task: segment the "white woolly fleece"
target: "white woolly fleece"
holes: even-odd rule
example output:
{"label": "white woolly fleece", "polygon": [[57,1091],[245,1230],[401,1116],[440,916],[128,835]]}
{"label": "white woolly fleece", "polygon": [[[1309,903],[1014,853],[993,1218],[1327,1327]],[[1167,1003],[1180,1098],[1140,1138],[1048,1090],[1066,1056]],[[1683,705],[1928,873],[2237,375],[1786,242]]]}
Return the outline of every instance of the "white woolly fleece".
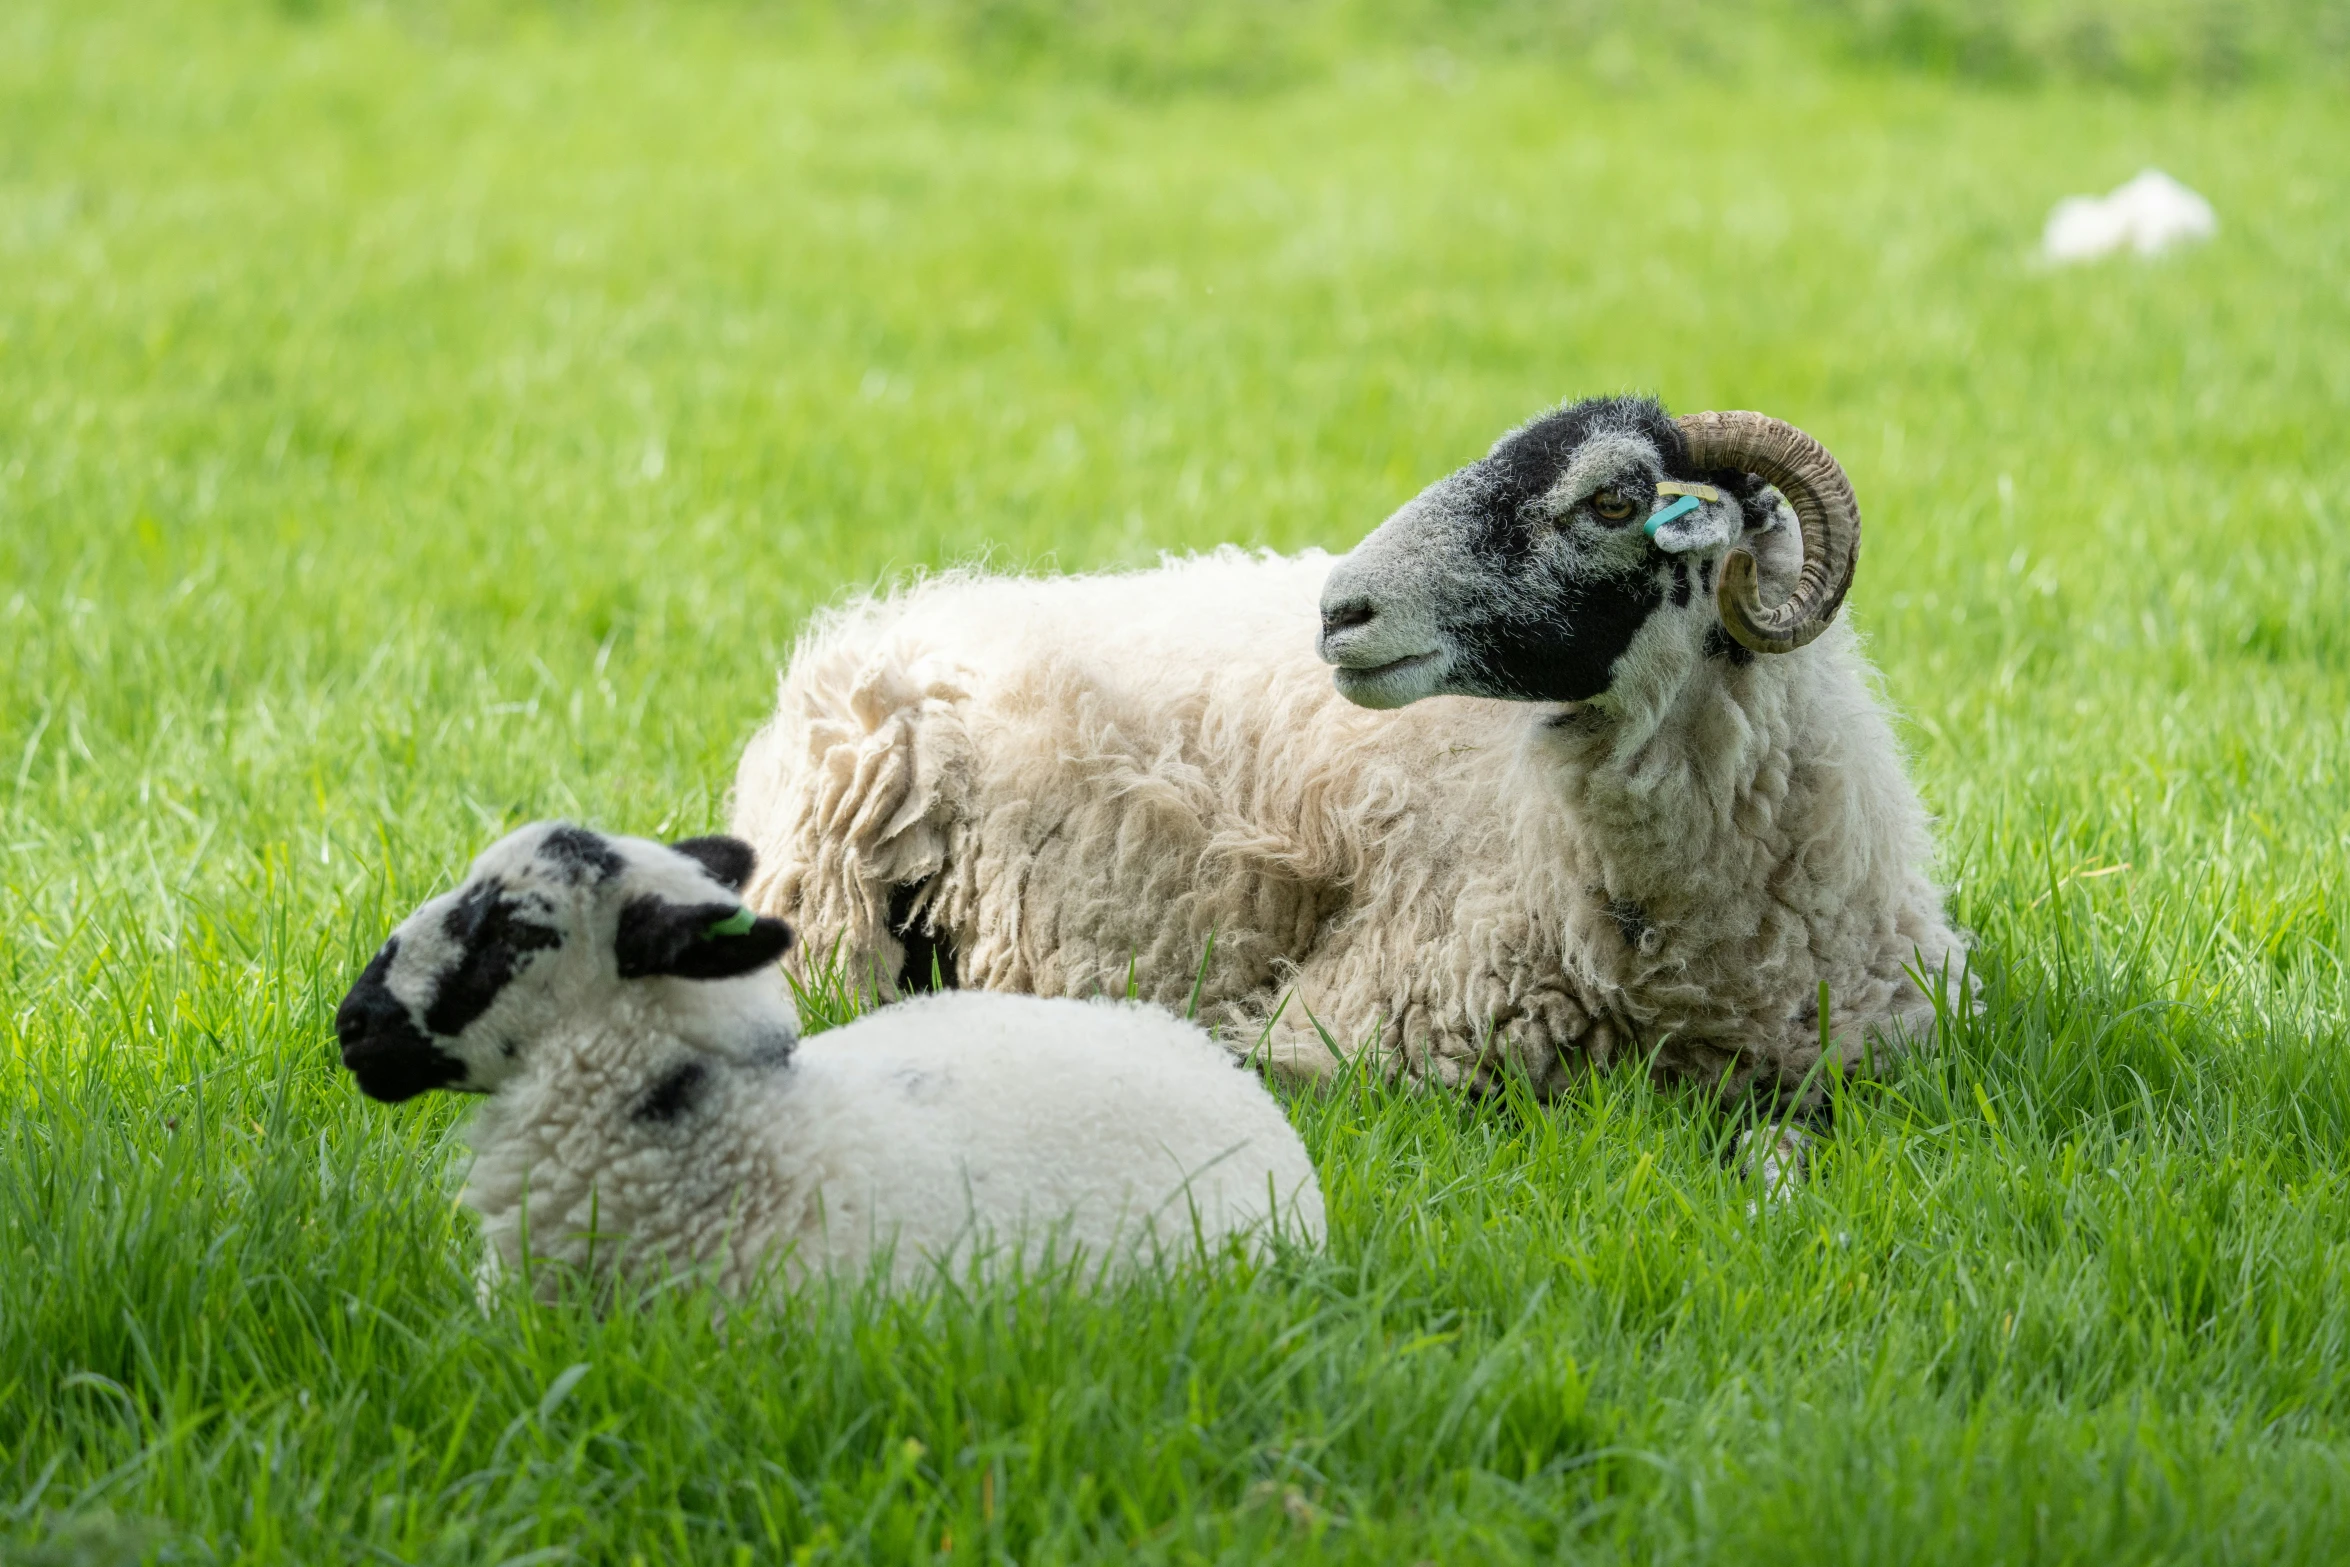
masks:
{"label": "white woolly fleece", "polygon": [[635,987],[609,1010],[541,1036],[522,1072],[493,1095],[470,1131],[478,1155],[466,1190],[501,1264],[519,1266],[526,1227],[530,1255],[597,1271],[704,1268],[721,1289],[740,1295],[770,1275],[792,1280],[821,1269],[857,1274],[882,1258],[901,1286],[974,1255],[1084,1257],[1115,1267],[1156,1245],[1175,1257],[1237,1237],[1261,1246],[1273,1231],[1306,1243],[1322,1239],[1325,1218],[1314,1167],[1276,1101],[1199,1029],[1150,1006],[950,992],[889,1007],[782,1052],[771,1029],[746,1032],[747,1049],[730,1053],[687,1019],[703,995],[760,986],[791,1007],[774,970],[740,982]]}
{"label": "white woolly fleece", "polygon": [[[1819,1059],[1818,985],[1830,984],[1837,1053],[1849,1067],[1929,1023],[1933,1004],[1904,969],[1958,970],[1965,954],[1928,876],[1929,826],[1851,631],[1841,623],[1797,654],[1742,662],[1702,656],[1699,619],[1659,616],[1628,649],[1604,698],[1584,704],[1524,703],[1440,695],[1385,713],[1347,703],[1314,653],[1327,555],[1252,555],[1230,548],[1133,573],[1035,579],[952,572],[820,617],[794,650],[775,715],[741,758],[732,827],[760,853],[749,900],[800,931],[794,962],[840,961],[887,984],[903,960],[887,919],[893,888],[923,884],[917,914],[951,939],[964,986],[1065,996],[1124,993],[1131,964],[1143,997],[1182,1005],[1213,935],[1199,1011],[1236,1048],[1264,1048],[1284,1070],[1312,1076],[1336,1065],[1321,1035],[1447,1083],[1489,1084],[1506,1065],[1553,1092],[1586,1066],[1654,1054],[1661,1073],[1791,1089]],[[1800,548],[1791,535],[1764,579],[1791,578]]]}

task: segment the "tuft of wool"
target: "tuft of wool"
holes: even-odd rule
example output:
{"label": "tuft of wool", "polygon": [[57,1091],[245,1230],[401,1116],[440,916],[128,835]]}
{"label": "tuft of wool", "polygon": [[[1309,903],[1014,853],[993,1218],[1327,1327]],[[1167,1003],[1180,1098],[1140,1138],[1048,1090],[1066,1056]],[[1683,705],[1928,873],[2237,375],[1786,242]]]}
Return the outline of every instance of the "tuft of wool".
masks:
{"label": "tuft of wool", "polygon": [[2058,265],[2096,260],[2126,248],[2143,258],[2159,255],[2186,243],[2210,240],[2219,230],[2215,211],[2205,198],[2160,170],[2149,168],[2103,197],[2068,195],[2051,210],[2043,233],[2042,256]]}

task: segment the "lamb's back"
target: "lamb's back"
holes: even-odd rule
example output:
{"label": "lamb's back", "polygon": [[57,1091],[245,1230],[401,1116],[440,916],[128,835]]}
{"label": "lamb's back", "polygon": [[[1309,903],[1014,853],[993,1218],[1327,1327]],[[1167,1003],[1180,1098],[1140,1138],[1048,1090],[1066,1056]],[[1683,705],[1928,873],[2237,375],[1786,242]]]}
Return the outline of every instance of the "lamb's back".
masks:
{"label": "lamb's back", "polygon": [[1322,1207],[1311,1163],[1278,1105],[1256,1079],[1197,1029],[1155,1008],[965,992],[906,1001],[805,1041],[791,1068],[789,1125],[777,1127],[822,1186],[825,1232],[817,1247],[836,1261],[852,1261],[871,1245],[894,1242],[901,1275],[931,1256],[956,1253],[976,1230],[1032,1244],[1053,1233],[1094,1253],[1129,1243],[1146,1224],[1171,1243],[1189,1244],[1195,1212],[1208,1240],[1264,1221],[1270,1188],[1280,1194],[1285,1231],[1312,1240],[1322,1234]]}

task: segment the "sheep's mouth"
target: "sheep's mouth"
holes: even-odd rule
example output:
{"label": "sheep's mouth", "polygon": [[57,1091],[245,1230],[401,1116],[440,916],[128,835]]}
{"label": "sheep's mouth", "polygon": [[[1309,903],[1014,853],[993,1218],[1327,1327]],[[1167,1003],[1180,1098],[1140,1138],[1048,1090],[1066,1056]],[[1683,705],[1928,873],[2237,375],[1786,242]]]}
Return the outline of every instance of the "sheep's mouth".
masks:
{"label": "sheep's mouth", "polygon": [[403,1102],[433,1089],[458,1085],[466,1076],[465,1064],[427,1043],[401,1036],[396,1029],[357,1036],[343,1035],[340,1040],[342,1064],[353,1074],[365,1096],[386,1103]]}
{"label": "sheep's mouth", "polygon": [[1339,666],[1340,673],[1364,679],[1380,679],[1431,663],[1439,655],[1432,651],[1409,655],[1380,664],[1367,666],[1349,664]]}
{"label": "sheep's mouth", "polygon": [[1399,707],[1433,693],[1442,651],[1429,650],[1374,665],[1338,664],[1333,673],[1338,692],[1358,705],[1377,709]]}

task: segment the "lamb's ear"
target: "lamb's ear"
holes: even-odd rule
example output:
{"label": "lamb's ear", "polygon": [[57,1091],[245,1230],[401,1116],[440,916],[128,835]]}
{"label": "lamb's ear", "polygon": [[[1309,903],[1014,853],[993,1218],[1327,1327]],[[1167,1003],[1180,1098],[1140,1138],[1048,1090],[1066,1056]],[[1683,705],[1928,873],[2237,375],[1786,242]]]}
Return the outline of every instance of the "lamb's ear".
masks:
{"label": "lamb's ear", "polygon": [[633,898],[622,907],[614,941],[619,976],[629,979],[662,975],[698,979],[723,979],[745,974],[774,962],[792,945],[793,933],[783,921],[755,916],[748,907],[727,903],[677,904],[654,895]]}
{"label": "lamb's ear", "polygon": [[669,845],[673,850],[697,861],[718,882],[738,892],[746,887],[756,864],[756,855],[751,845],[741,839],[724,835],[711,835],[677,841]]}

